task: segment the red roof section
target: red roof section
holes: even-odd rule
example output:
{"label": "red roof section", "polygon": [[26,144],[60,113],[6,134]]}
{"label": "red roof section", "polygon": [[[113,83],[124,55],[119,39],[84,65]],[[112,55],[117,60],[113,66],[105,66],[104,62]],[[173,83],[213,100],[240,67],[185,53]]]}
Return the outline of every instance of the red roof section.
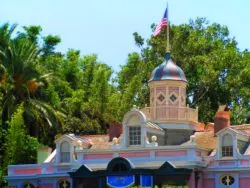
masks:
{"label": "red roof section", "polygon": [[90,149],[110,149],[112,145],[112,142],[109,142],[109,135],[83,135],[85,136],[81,136],[83,137],[89,141],[92,146],[91,145]]}

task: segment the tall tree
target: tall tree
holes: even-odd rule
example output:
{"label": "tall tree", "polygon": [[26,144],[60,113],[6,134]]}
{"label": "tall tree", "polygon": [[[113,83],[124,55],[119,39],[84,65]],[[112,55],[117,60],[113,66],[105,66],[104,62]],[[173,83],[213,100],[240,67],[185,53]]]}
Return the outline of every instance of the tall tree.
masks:
{"label": "tall tree", "polygon": [[[90,134],[101,133],[106,132],[106,126],[108,123],[108,119],[112,118],[108,114],[107,108],[109,101],[110,91],[111,93],[110,79],[112,72],[111,68],[107,66],[107,65],[97,61],[97,56],[93,55],[85,56],[81,58],[71,50],[70,55],[68,55],[63,68],[65,77],[70,83],[76,83],[70,85],[73,91],[71,96],[64,99],[65,108],[67,109],[69,113],[68,120],[64,127],[64,131],[80,132],[84,132]],[[79,124],[76,127],[75,124]]]}
{"label": "tall tree", "polygon": [[29,26],[24,26],[23,28],[24,30],[25,31],[18,34],[18,38],[26,38],[32,42],[34,44],[38,45],[39,40],[40,38],[40,34],[42,30],[41,26],[38,26],[33,25]]}
{"label": "tall tree", "polygon": [[43,50],[43,55],[45,56],[53,54],[56,46],[57,45],[61,42],[61,38],[58,36],[49,35],[45,37],[43,37],[44,44],[43,45],[42,52]]}
{"label": "tall tree", "polygon": [[[237,42],[233,39],[229,37],[229,31],[227,27],[216,23],[210,24],[205,18],[198,18],[194,21],[192,20],[187,24],[182,24],[177,26],[171,25],[170,33],[171,55],[177,65],[181,67],[184,71],[188,80],[187,95],[187,101],[192,107],[199,106],[199,120],[204,122],[213,121],[214,116],[220,104],[228,104],[233,110],[233,114],[237,110],[236,106],[240,106],[240,110],[243,114],[233,115],[232,123],[239,123],[247,119],[249,106],[249,101],[247,85],[241,85],[239,79],[249,78],[249,67],[247,63],[249,64],[248,52],[240,52],[237,46]],[[121,71],[118,75],[118,87],[124,88],[124,82],[128,85],[134,82],[133,78],[136,78],[142,84],[138,84],[144,92],[140,92],[141,95],[135,92],[130,93],[135,104],[142,106],[149,102],[141,99],[148,99],[149,88],[144,80],[148,80],[153,69],[161,63],[165,54],[165,48],[167,43],[166,38],[166,31],[164,31],[157,37],[152,37],[147,40],[146,46],[142,37],[137,33],[134,34],[136,44],[141,50],[140,56],[143,65],[139,70],[135,65],[134,69],[138,71],[133,76],[133,70],[127,71],[130,66],[129,61],[127,65],[123,66]],[[152,31],[156,26],[152,25]],[[231,84],[237,81],[237,84]]]}
{"label": "tall tree", "polygon": [[2,103],[2,122],[6,130],[6,122],[9,120],[17,106],[23,102],[24,103],[25,113],[24,113],[27,127],[32,135],[42,135],[39,133],[44,133],[44,127],[40,126],[45,126],[49,127],[53,125],[58,125],[57,112],[55,112],[51,106],[45,102],[41,100],[42,98],[41,91],[42,93],[42,85],[46,85],[46,78],[50,75],[45,73],[41,74],[37,68],[37,65],[39,61],[39,50],[37,46],[27,38],[17,37],[18,38],[9,39],[8,46],[5,46],[0,52],[0,61],[1,69],[4,73],[1,79]]}
{"label": "tall tree", "polygon": [[27,135],[25,126],[23,116],[24,109],[23,104],[20,104],[17,109],[15,113],[13,113],[13,115],[8,125],[9,126],[8,131],[7,138],[5,155],[4,156],[5,160],[4,161],[8,164],[4,165],[7,166],[11,164],[21,164],[36,163],[36,151],[39,146],[39,144],[38,140],[34,138]]}

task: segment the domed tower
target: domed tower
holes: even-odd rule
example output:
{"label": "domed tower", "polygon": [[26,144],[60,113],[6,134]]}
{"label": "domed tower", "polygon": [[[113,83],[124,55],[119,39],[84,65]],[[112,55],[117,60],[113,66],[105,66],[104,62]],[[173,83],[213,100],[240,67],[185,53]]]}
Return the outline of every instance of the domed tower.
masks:
{"label": "domed tower", "polygon": [[166,137],[169,139],[165,142],[172,144],[178,144],[183,141],[178,138],[176,141],[174,137],[176,137],[177,139],[179,132],[184,140],[189,138],[192,133],[194,129],[193,124],[198,121],[198,114],[197,109],[192,109],[186,106],[186,90],[187,80],[183,71],[180,67],[179,67],[171,60],[169,51],[167,52],[164,62],[153,70],[151,77],[149,81],[150,91],[150,111],[149,113],[151,121],[157,122],[160,126],[166,130]]}

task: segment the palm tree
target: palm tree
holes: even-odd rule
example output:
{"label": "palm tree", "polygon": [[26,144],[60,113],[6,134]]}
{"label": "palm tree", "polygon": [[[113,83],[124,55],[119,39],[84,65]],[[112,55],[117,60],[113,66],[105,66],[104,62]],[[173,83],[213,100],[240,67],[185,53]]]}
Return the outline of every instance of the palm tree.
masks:
{"label": "palm tree", "polygon": [[9,44],[9,43],[11,39],[11,37],[17,26],[17,24],[10,25],[9,23],[4,23],[0,28],[0,49],[2,52],[4,48],[5,50]]}
{"label": "palm tree", "polygon": [[19,104],[24,103],[24,120],[29,132],[32,136],[36,136],[40,135],[40,138],[46,135],[45,131],[50,127],[58,125],[62,114],[54,110],[49,104],[44,101],[42,95],[39,93],[43,93],[42,86],[45,85],[50,74],[45,74],[43,75],[38,71],[37,66],[39,62],[39,50],[36,45],[26,38],[18,38],[11,39],[11,33],[13,33],[13,25],[9,30],[5,24],[4,27],[0,28],[0,37],[4,38],[6,42],[0,45],[0,72],[4,72],[0,78],[0,87],[3,94],[2,103],[2,123],[6,125],[6,121],[8,121]]}

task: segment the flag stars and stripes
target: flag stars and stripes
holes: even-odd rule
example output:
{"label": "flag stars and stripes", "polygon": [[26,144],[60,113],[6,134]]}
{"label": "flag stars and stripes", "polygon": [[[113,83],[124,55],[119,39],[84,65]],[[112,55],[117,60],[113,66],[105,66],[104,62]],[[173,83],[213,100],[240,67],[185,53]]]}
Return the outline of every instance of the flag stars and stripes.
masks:
{"label": "flag stars and stripes", "polygon": [[164,13],[163,17],[157,26],[155,30],[153,35],[155,36],[159,35],[163,28],[167,27],[168,25],[168,9],[167,7]]}

